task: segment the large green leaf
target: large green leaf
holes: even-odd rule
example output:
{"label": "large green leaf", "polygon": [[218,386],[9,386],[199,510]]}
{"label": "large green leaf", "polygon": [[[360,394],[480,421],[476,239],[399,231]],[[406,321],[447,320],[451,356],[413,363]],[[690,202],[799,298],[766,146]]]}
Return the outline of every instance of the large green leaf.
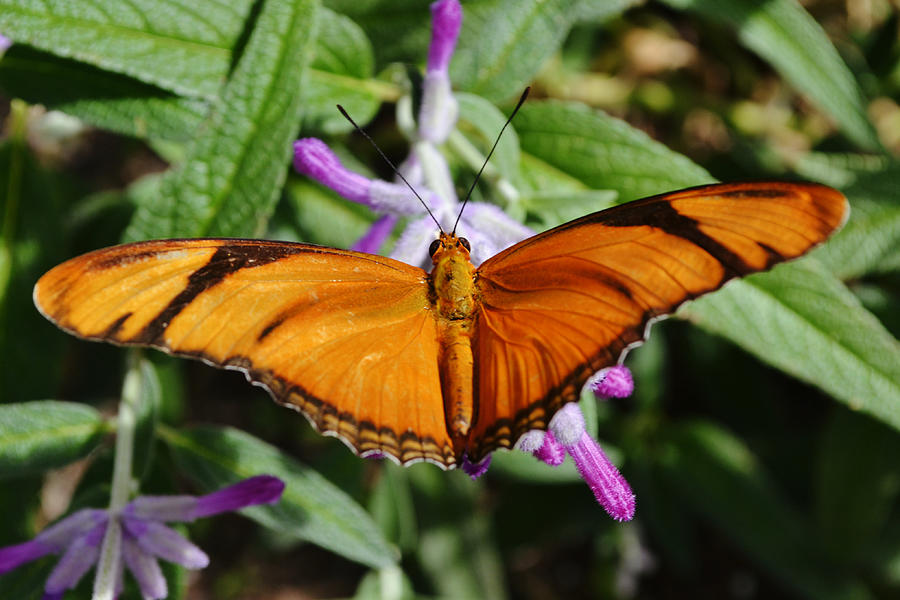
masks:
{"label": "large green leaf", "polygon": [[900,430],[900,345],[871,313],[864,309],[857,298],[816,261],[804,260],[777,267],[772,271],[733,282],[718,292],[687,304],[677,314],[735,342],[769,364],[821,388],[853,408],[870,414]]}
{"label": "large green leaf", "polygon": [[698,515],[713,522],[730,537],[739,548],[791,587],[809,598],[828,600],[866,599],[870,597],[858,583],[832,570],[823,553],[819,552],[805,520],[776,491],[754,456],[741,441],[716,425],[704,422],[692,422],[670,429],[666,441],[665,459],[661,466],[668,485],[679,493]]}
{"label": "large green leaf", "polygon": [[336,12],[348,16],[361,26],[371,41],[375,52],[376,62],[379,68],[393,61],[418,62],[424,63],[430,36],[429,30],[430,14],[427,8],[428,4],[419,0],[325,0],[325,5]]}
{"label": "large green leaf", "polygon": [[302,85],[316,31],[317,0],[268,0],[264,5],[242,57],[220,99],[213,106],[202,133],[186,162],[165,178],[159,198],[140,203],[125,237],[132,240],[159,237],[230,236],[244,237],[262,234],[273,210],[285,178],[292,149],[291,142],[296,136],[302,112]]}
{"label": "large green leaf", "polygon": [[619,192],[619,201],[623,202],[676,189],[715,181],[708,173],[685,157],[670,150],[624,122],[579,104],[550,101],[527,102],[517,115],[515,125],[523,154],[575,178],[592,189],[611,189]]}
{"label": "large green leaf", "polygon": [[213,97],[225,80],[231,65],[231,51],[241,34],[253,0],[241,0],[225,3],[215,0],[195,0],[188,2],[177,0],[131,0],[127,3],[116,0],[84,0],[80,2],[28,0],[0,0],[0,31],[15,41],[129,76],[184,95]]}
{"label": "large green leaf", "polygon": [[450,65],[451,79],[457,89],[468,91],[494,101],[506,100],[519,94],[546,61],[562,44],[576,16],[576,9],[580,4],[578,0],[521,0],[515,4],[515,10],[510,10],[510,4],[504,0],[488,0],[466,5],[458,46]]}
{"label": "large green leaf", "polygon": [[30,474],[66,465],[86,455],[97,446],[100,438],[105,431],[105,423],[97,411],[90,407],[82,404],[53,401],[36,401],[23,403],[0,405],[0,478],[5,478]]}
{"label": "large green leaf", "polygon": [[833,118],[848,137],[867,150],[881,147],[877,136],[866,115],[866,104],[858,84],[821,27],[795,0],[663,0],[667,4],[679,8],[692,10],[735,27],[739,40],[770,63],[801,93],[807,96]]}
{"label": "large green leaf", "polygon": [[161,429],[161,436],[170,448],[181,471],[205,491],[212,491],[245,478],[261,474],[273,475],[283,480],[287,486],[279,503],[269,506],[260,506],[244,509],[243,513],[264,525],[296,538],[314,543],[352,560],[374,567],[384,567],[396,562],[396,551],[389,545],[376,525],[365,511],[346,494],[315,471],[299,463],[276,448],[244,432],[229,428],[204,427],[186,431]]}
{"label": "large green leaf", "polygon": [[174,94],[131,78],[20,45],[14,45],[0,60],[0,85],[9,96],[16,97],[73,115],[92,125],[130,136],[179,140],[191,139],[209,107],[202,99],[180,97]]}
{"label": "large green leaf", "polygon": [[374,71],[374,57],[372,47],[361,28],[348,18],[323,8],[320,12],[321,20],[315,47],[315,55],[310,66],[307,84],[296,93],[301,93],[304,103],[303,130],[329,134],[342,133],[352,130],[352,126],[336,109],[336,104],[341,104],[358,123],[367,123],[378,109],[384,85],[372,79]]}

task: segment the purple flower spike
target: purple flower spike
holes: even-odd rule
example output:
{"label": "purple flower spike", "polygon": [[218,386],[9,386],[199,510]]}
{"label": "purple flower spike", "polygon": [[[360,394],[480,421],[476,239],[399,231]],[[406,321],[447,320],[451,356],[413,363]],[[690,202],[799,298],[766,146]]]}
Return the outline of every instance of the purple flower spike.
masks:
{"label": "purple flower spike", "polygon": [[123,515],[128,520],[149,520],[165,522],[185,522],[262,503],[272,503],[278,500],[284,488],[284,483],[278,478],[267,475],[259,475],[204,496],[143,496],[135,499],[124,508]]}
{"label": "purple flower spike", "polygon": [[492,455],[489,454],[478,463],[472,463],[469,459],[468,455],[464,455],[461,467],[464,472],[470,476],[473,481],[482,476],[488,469],[491,462]]}
{"label": "purple flower spike", "polygon": [[53,526],[47,528],[33,540],[16,545],[0,548],[0,574],[10,571],[20,565],[48,554],[61,552],[71,545],[75,540],[90,531],[98,525],[106,523],[106,514],[104,510],[84,509],[72,514]]}
{"label": "purple flower spike", "polygon": [[74,588],[91,567],[96,563],[100,553],[100,548],[106,529],[106,521],[94,527],[89,531],[76,538],[68,547],[60,560],[51,572],[45,585],[45,593],[50,594],[60,594],[68,589]]}
{"label": "purple flower spike", "polygon": [[347,170],[342,164],[338,158],[325,143],[316,138],[304,138],[294,142],[294,166],[297,171],[332,189],[346,199],[369,205],[369,191],[372,182],[365,177]]}
{"label": "purple flower spike", "polygon": [[611,517],[619,521],[627,521],[633,518],[635,510],[635,497],[628,483],[616,468],[609,460],[599,445],[588,433],[584,431],[579,442],[566,447],[567,451],[572,456],[579,471],[593,492],[597,500]]}
{"label": "purple flower spike", "polygon": [[22,564],[35,560],[49,553],[53,552],[53,548],[45,545],[35,540],[30,541],[0,549],[0,574],[8,572]]}
{"label": "purple flower spike", "polygon": [[584,418],[577,403],[568,403],[558,411],[550,421],[550,431],[559,443],[567,448],[581,440],[582,435],[585,431],[585,427]]}
{"label": "purple flower spike", "polygon": [[[404,215],[411,214],[420,215],[423,207],[407,186],[379,180],[372,180],[346,169],[337,157],[325,143],[316,138],[303,138],[294,143],[294,163],[295,169],[333,190],[346,199],[366,205],[376,211]],[[419,190],[422,195],[427,198],[428,194],[427,190]]]}
{"label": "purple flower spike", "polygon": [[165,598],[168,594],[167,584],[157,560],[149,554],[143,551],[134,540],[126,536],[123,541],[122,556],[126,565],[137,581],[143,598],[156,600]]}
{"label": "purple flower spike", "polygon": [[545,434],[543,443],[539,449],[534,453],[537,458],[551,466],[559,466],[565,461],[565,449],[556,439],[552,432],[549,431]]}
{"label": "purple flower spike", "polygon": [[431,4],[432,20],[432,37],[428,56],[427,71],[446,71],[455,48],[462,21],[462,8],[457,0],[440,0]]}
{"label": "purple flower spike", "polygon": [[124,518],[123,523],[126,532],[138,545],[146,553],[183,566],[189,569],[200,569],[206,567],[209,562],[208,556],[199,548],[176,531],[160,523],[152,521],[144,521],[137,519]]}
{"label": "purple flower spike", "polygon": [[552,433],[564,447],[574,460],[579,472],[594,493],[596,499],[613,518],[619,521],[632,520],[635,508],[635,499],[628,483],[606,456],[597,442],[585,431],[584,418],[577,404],[569,403],[557,412],[549,424]]}
{"label": "purple flower spike", "polygon": [[588,383],[591,389],[599,399],[620,398],[624,398],[629,396],[633,393],[634,387],[633,377],[629,369],[622,365],[617,365],[602,370],[595,374]]}
{"label": "purple flower spike", "polygon": [[397,222],[397,217],[393,215],[387,214],[376,220],[365,234],[353,245],[351,249],[356,251],[374,254],[378,252],[384,242],[390,234]]}
{"label": "purple flower spike", "polygon": [[458,114],[458,104],[452,93],[448,69],[450,60],[455,48],[462,20],[462,10],[458,0],[440,0],[432,5],[432,35],[425,78],[423,82],[422,99],[419,117],[419,137],[436,145],[445,141],[454,127]]}
{"label": "purple flower spike", "polygon": [[0,53],[4,52],[7,49],[12,45],[12,40],[5,36],[0,33]]}
{"label": "purple flower spike", "polygon": [[279,500],[285,488],[284,482],[277,477],[266,475],[259,475],[242,481],[197,499],[197,506],[194,517],[199,518],[236,510],[246,507],[261,504],[272,504]]}

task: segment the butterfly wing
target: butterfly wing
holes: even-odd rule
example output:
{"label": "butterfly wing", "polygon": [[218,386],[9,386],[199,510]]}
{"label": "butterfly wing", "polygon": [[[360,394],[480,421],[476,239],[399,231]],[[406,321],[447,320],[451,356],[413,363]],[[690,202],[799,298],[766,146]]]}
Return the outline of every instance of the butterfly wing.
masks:
{"label": "butterfly wing", "polygon": [[361,454],[384,452],[405,463],[424,459],[447,467],[455,464],[455,454],[445,426],[438,371],[436,323],[430,309],[425,271],[387,258],[308,245],[247,240],[200,239],[141,242],[99,250],[68,261],[45,274],[35,286],[34,301],[44,315],[64,329],[80,337],[123,344],[152,346],[177,355],[199,358],[218,366],[245,371],[248,379],[267,388],[278,402],[301,410],[321,433],[336,435]]}
{"label": "butterfly wing", "polygon": [[587,216],[528,239],[487,260],[477,271],[477,286],[481,299],[474,338],[476,422],[469,439],[468,454],[476,460],[495,447],[509,447],[524,431],[545,427],[553,413],[562,405],[577,398],[584,383],[596,370],[616,364],[625,350],[644,339],[646,327],[656,317],[672,312],[684,301],[716,289],[733,278],[769,268],[774,264],[803,254],[842,225],[848,213],[846,199],[838,191],[816,184],[755,183],[706,186],[639,200]]}

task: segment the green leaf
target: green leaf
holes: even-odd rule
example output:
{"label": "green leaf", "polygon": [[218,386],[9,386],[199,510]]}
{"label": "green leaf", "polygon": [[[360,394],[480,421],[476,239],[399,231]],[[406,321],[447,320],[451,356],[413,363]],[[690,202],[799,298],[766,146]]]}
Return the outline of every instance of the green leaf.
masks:
{"label": "green leaf", "polygon": [[140,204],[125,237],[130,240],[164,237],[188,237],[211,236],[246,237],[262,234],[273,210],[286,176],[287,167],[302,113],[301,91],[316,29],[316,0],[269,0],[264,5],[239,63],[220,100],[213,105],[202,134],[185,163],[167,175],[161,187],[160,197],[154,203]]}
{"label": "green leaf", "polygon": [[845,410],[835,409],[824,433],[819,459],[815,514],[827,548],[836,560],[848,564],[856,563],[874,548],[884,529],[900,490],[900,480],[897,476],[896,457],[900,455],[900,437],[896,432],[865,416]]}
{"label": "green leaf", "polygon": [[430,37],[430,14],[427,8],[428,4],[418,0],[324,0],[327,7],[352,19],[361,26],[371,41],[376,55],[376,63],[380,68],[391,62],[398,61],[408,62],[413,61],[424,63]]}
{"label": "green leaf", "polygon": [[245,21],[254,2],[245,0],[223,3],[217,0],[195,0],[189,3],[169,1],[162,5],[156,0],[131,0],[126,3],[115,0],[87,0],[80,2],[46,2],[35,0],[0,0],[0,31],[14,40],[64,57],[68,57],[188,96],[215,97],[231,66],[232,50],[242,32]]}
{"label": "green leaf", "polygon": [[358,123],[366,123],[374,116],[380,104],[380,96],[386,86],[372,79],[374,71],[374,56],[371,44],[360,27],[348,18],[323,8],[320,12],[321,17],[318,35],[315,46],[315,55],[310,66],[307,84],[300,91],[304,104],[303,127],[304,132],[314,131],[326,134],[346,133],[354,128],[338,111],[335,105],[340,103]]}
{"label": "green leaf", "polygon": [[891,257],[897,255],[900,247],[900,204],[891,205],[862,198],[854,198],[851,194],[851,211],[849,220],[846,226],[823,246],[815,250],[814,256],[819,260],[836,276],[841,279],[855,279],[870,273],[889,269],[891,265]]}
{"label": "green leaf", "polygon": [[90,407],[81,404],[52,401],[36,401],[32,402],[0,405],[0,478],[4,478],[42,472],[48,469],[63,466],[85,456],[96,447],[106,430],[105,423],[97,411]]}
{"label": "green leaf", "polygon": [[619,202],[624,202],[655,194],[715,181],[708,173],[685,157],[670,150],[624,122],[579,104],[550,101],[537,101],[524,104],[518,115],[515,124],[523,154],[529,155],[529,161],[539,161],[580,181],[588,188],[616,190],[619,194]]}
{"label": "green leaf", "polygon": [[466,5],[458,45],[450,66],[451,79],[455,88],[477,94],[493,101],[502,101],[518,95],[553,53],[561,46],[576,16],[577,0],[520,0],[513,11],[505,0],[489,0]]}
{"label": "green leaf", "polygon": [[20,45],[14,45],[0,60],[0,85],[9,96],[16,97],[73,115],[97,127],[140,138],[191,139],[209,107],[200,99],[184,98],[136,80],[68,59],[58,57]]}
{"label": "green leaf", "polygon": [[809,597],[823,600],[869,598],[865,590],[857,583],[833,570],[815,546],[816,542],[803,518],[778,494],[754,456],[742,442],[716,425],[704,422],[690,422],[670,429],[662,469],[668,485],[679,493],[698,515],[713,522],[730,537],[739,548],[795,590]]}
{"label": "green leaf", "polygon": [[865,149],[874,150],[880,148],[880,142],[866,115],[866,103],[858,84],[821,27],[802,7],[796,0],[769,0],[762,2],[755,0],[663,0],[672,7],[691,10],[734,27],[741,42],[770,63],[800,92],[808,97],[834,119],[848,137]]}
{"label": "green leaf", "polygon": [[684,306],[678,314],[713,332],[729,339],[771,365],[819,387],[855,409],[871,415],[900,430],[900,345],[871,313],[865,310],[851,292],[815,261],[803,260],[777,267],[770,272],[751,276],[731,283],[721,290]]}
{"label": "green leaf", "polygon": [[[465,93],[456,93],[460,112],[457,128],[466,138],[481,150],[481,158],[487,155],[507,119],[506,115],[490,102],[476,95]],[[508,180],[516,183],[519,179],[519,170],[520,158],[518,138],[513,127],[508,127],[501,138],[488,164],[485,168],[484,177],[490,178],[489,170],[496,174],[497,172]],[[480,168],[481,164],[471,165],[476,169]]]}
{"label": "green leaf", "polygon": [[491,475],[523,480],[533,483],[560,484],[576,483],[582,480],[572,460],[567,460],[557,467],[549,466],[528,453],[517,451],[501,451],[493,453],[490,471]]}
{"label": "green leaf", "polygon": [[580,21],[587,21],[597,23],[601,23],[611,19],[621,14],[627,9],[633,6],[640,4],[643,0],[606,0],[602,3],[595,0],[582,0],[575,8],[575,18]]}
{"label": "green leaf", "polygon": [[537,216],[540,224],[539,229],[545,230],[585,215],[605,209],[614,205],[618,196],[617,192],[613,190],[585,190],[572,192],[561,191],[557,192],[551,191],[535,192],[522,196],[520,201],[529,213]]}
{"label": "green leaf", "polygon": [[383,567],[396,563],[397,553],[386,541],[377,526],[360,506],[342,491],[313,470],[299,463],[276,448],[244,432],[229,428],[205,427],[184,431],[160,428],[160,435],[169,446],[179,469],[207,493],[249,477],[265,473],[278,477],[287,485],[279,504],[247,508],[241,512],[259,523],[301,540],[309,541],[349,559],[374,567]]}

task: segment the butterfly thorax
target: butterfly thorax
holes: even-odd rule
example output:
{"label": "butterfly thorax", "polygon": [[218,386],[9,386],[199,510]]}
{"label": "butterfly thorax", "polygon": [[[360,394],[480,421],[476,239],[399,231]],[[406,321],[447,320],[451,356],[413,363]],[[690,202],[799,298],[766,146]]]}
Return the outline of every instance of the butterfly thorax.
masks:
{"label": "butterfly thorax", "polygon": [[475,268],[470,259],[468,244],[463,238],[459,238],[452,234],[442,233],[437,248],[432,254],[434,267],[431,273],[431,278],[436,298],[436,307],[440,316],[444,318],[454,320],[470,318],[474,311],[474,276]]}
{"label": "butterfly thorax", "polygon": [[451,234],[443,233],[432,249],[433,268],[430,278],[434,293],[440,349],[441,381],[446,426],[453,440],[457,455],[462,454],[474,417],[473,384],[474,362],[472,348],[473,325],[476,303],[474,278],[475,268],[469,257],[468,242]]}

